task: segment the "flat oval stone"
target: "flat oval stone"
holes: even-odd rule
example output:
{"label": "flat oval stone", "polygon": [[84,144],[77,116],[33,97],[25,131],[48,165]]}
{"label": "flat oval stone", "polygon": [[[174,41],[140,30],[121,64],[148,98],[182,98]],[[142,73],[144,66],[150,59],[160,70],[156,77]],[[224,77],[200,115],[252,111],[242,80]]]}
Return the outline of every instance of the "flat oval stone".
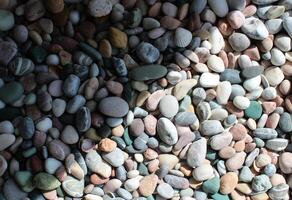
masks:
{"label": "flat oval stone", "polygon": [[288,132],[292,131],[292,119],[291,115],[287,112],[284,112],[280,117],[279,124],[278,124],[282,131],[283,130],[284,132]]}
{"label": "flat oval stone", "polygon": [[179,112],[175,117],[175,124],[182,126],[188,126],[193,124],[197,121],[198,121],[197,117],[194,113],[190,112]]}
{"label": "flat oval stone", "polygon": [[51,155],[59,160],[64,160],[70,153],[70,148],[65,144],[61,141],[57,139],[53,140],[48,144],[48,149]]}
{"label": "flat oval stone", "polygon": [[225,17],[228,13],[229,10],[228,5],[226,1],[227,0],[208,0],[208,3],[211,8],[218,17]]}
{"label": "flat oval stone", "polygon": [[167,74],[167,70],[164,66],[156,64],[152,64],[154,65],[146,65],[135,68],[130,72],[130,77],[135,80],[138,81],[145,81],[154,79],[158,79],[166,75]]}
{"label": "flat oval stone", "polygon": [[166,199],[169,199],[173,197],[174,195],[174,191],[172,187],[170,187],[172,186],[166,183],[162,183],[158,185],[157,189],[157,193],[162,197]]}
{"label": "flat oval stone", "polygon": [[11,11],[0,9],[0,31],[7,31],[11,29],[13,27],[15,22],[13,13],[9,12]]}
{"label": "flat oval stone", "polygon": [[128,113],[129,109],[128,103],[126,101],[119,97],[108,97],[101,100],[98,106],[100,112],[107,116],[114,117],[123,117]]}
{"label": "flat oval stone", "polygon": [[204,181],[213,177],[214,176],[213,173],[213,167],[209,164],[203,164],[199,166],[194,169],[192,173],[193,178],[197,181]]}
{"label": "flat oval stone", "polygon": [[189,186],[189,182],[187,178],[186,180],[186,178],[173,175],[169,175],[169,174],[164,177],[165,182],[169,184],[174,188],[179,189],[187,189]]}
{"label": "flat oval stone", "polygon": [[22,191],[17,184],[13,179],[8,179],[3,185],[3,191],[2,191],[5,198],[5,199],[9,200],[24,199],[29,195],[27,193]]}
{"label": "flat oval stone", "polygon": [[124,163],[124,154],[123,156],[124,152],[121,149],[117,148],[115,148],[112,152],[106,153],[105,152],[102,156],[104,160],[114,167],[119,167],[123,165]]}
{"label": "flat oval stone", "polygon": [[285,149],[288,145],[288,141],[289,142],[287,139],[279,138],[273,138],[275,139],[271,139],[267,141],[265,146],[269,149],[275,151],[281,151]]}
{"label": "flat oval stone", "polygon": [[245,21],[244,25],[241,28],[241,30],[248,36],[252,39],[258,40],[262,40],[268,37],[269,33],[263,22],[259,19],[254,17],[248,17],[250,18],[246,18]]}
{"label": "flat oval stone", "polygon": [[242,81],[240,76],[240,72],[239,70],[231,69],[225,69],[220,75],[220,81],[228,81],[232,84],[234,84],[241,83]]}
{"label": "flat oval stone", "polygon": [[259,65],[260,66],[252,66],[244,68],[241,72],[241,74],[244,78],[248,78],[247,79],[255,77],[263,73],[264,69],[264,67],[263,67]]}
{"label": "flat oval stone", "polygon": [[159,136],[162,141],[169,145],[174,145],[178,140],[178,136],[176,127],[174,125],[169,119],[163,117],[159,119],[157,123],[157,131]]}

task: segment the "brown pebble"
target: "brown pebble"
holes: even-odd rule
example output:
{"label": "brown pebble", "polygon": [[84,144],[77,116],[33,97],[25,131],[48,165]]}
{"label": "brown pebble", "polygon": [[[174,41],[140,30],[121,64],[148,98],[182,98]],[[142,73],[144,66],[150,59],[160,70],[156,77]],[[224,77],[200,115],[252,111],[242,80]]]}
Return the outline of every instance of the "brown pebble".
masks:
{"label": "brown pebble", "polygon": [[106,39],[102,39],[99,43],[99,50],[103,57],[108,58],[110,58],[112,54],[112,48],[110,42]]}
{"label": "brown pebble", "polygon": [[114,47],[124,49],[127,47],[128,39],[128,38],[127,34],[123,32],[116,28],[112,27],[110,27],[109,32],[109,37],[111,42]]}
{"label": "brown pebble", "polygon": [[165,16],[160,19],[161,26],[165,28],[170,30],[174,30],[178,28],[180,26],[181,22],[175,18],[174,18],[170,16]]}
{"label": "brown pebble", "polygon": [[99,143],[99,150],[106,152],[111,152],[117,147],[117,143],[114,141],[108,138],[106,138],[102,139]]}
{"label": "brown pebble", "polygon": [[47,9],[52,13],[57,13],[61,12],[64,8],[64,0],[47,0],[45,1]]}
{"label": "brown pebble", "polygon": [[230,130],[231,134],[232,132],[233,140],[235,140],[236,141],[244,139],[246,137],[247,131],[245,127],[246,126],[244,126],[241,124],[237,124],[233,126]]}
{"label": "brown pebble", "polygon": [[220,182],[220,192],[223,194],[230,194],[235,188],[238,182],[238,175],[234,172],[229,172],[227,173],[221,177]]}

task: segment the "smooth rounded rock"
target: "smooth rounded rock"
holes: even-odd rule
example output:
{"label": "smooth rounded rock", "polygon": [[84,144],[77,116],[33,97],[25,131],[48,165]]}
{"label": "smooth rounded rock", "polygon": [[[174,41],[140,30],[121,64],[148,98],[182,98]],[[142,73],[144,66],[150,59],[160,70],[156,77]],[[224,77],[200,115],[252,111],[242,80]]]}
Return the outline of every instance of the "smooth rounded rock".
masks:
{"label": "smooth rounded rock", "polygon": [[99,111],[103,113],[104,115],[112,117],[122,117],[126,115],[128,113],[129,109],[127,102],[122,99],[118,97],[109,97],[102,99],[99,103],[98,108],[99,106]]}

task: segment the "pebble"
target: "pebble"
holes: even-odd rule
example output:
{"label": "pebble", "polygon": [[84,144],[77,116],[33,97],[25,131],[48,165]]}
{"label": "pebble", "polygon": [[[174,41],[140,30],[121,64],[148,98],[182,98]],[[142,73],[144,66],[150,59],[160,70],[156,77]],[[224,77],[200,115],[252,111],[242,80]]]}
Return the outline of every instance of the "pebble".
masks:
{"label": "pebble", "polygon": [[166,95],[160,100],[159,105],[159,109],[162,115],[166,117],[166,118],[170,118],[174,117],[177,113],[179,109],[178,101],[177,100],[174,96],[170,95]]}
{"label": "pebble", "polygon": [[203,164],[199,166],[193,170],[192,174],[193,178],[197,181],[204,181],[209,179],[213,177],[213,169],[211,165],[207,164]]}
{"label": "pebble", "polygon": [[268,37],[268,31],[265,26],[263,22],[257,18],[253,17],[250,17],[245,19],[245,22],[241,28],[242,31],[251,38],[257,40],[262,40]]}
{"label": "pebble", "polygon": [[15,21],[13,13],[10,13],[12,12],[6,10],[0,9],[0,22],[1,20],[0,27],[0,31],[7,31],[11,29],[14,25]]}
{"label": "pebble", "polygon": [[226,0],[214,1],[216,0],[208,0],[208,3],[210,7],[218,17],[225,17],[228,13],[229,10],[228,5]]}
{"label": "pebble", "polygon": [[13,179],[8,179],[3,186],[3,194],[5,198],[5,199],[10,200],[19,199],[23,199],[27,197],[28,195],[28,194],[22,191],[18,186]]}
{"label": "pebble", "polygon": [[155,190],[158,180],[158,177],[154,174],[150,174],[152,175],[145,176],[145,177],[141,179],[139,188],[139,192],[144,196],[147,197],[153,194]]}
{"label": "pebble", "polygon": [[91,150],[86,154],[85,159],[85,161],[88,168],[92,171],[106,178],[110,177],[111,173],[111,166],[104,162],[101,157],[96,151],[92,150]]}
{"label": "pebble", "polygon": [[176,128],[172,122],[168,119],[163,117],[157,121],[157,132],[159,136],[162,141],[169,145],[174,145],[178,140],[178,136]]}
{"label": "pebble", "polygon": [[69,125],[67,125],[63,130],[60,136],[61,140],[66,144],[76,144],[78,142],[79,138],[78,132],[76,130],[73,126]]}
{"label": "pebble", "polygon": [[62,183],[62,187],[65,192],[72,197],[78,198],[76,197],[81,197],[83,196],[84,184],[84,180],[78,180],[68,175]]}
{"label": "pebble", "polygon": [[189,45],[192,39],[192,35],[191,32],[186,29],[180,27],[176,29],[174,38],[176,46],[181,47],[185,47]]}
{"label": "pebble", "polygon": [[107,15],[111,12],[112,8],[112,4],[111,1],[107,0],[100,0],[102,1],[95,0],[91,0],[88,5],[88,10],[90,15],[94,17],[102,17]]}
{"label": "pebble", "polygon": [[159,50],[152,45],[152,44],[145,42],[141,43],[140,43],[136,50],[136,53],[137,55],[141,61],[148,64],[153,63],[158,59],[160,55]]}
{"label": "pebble", "polygon": [[229,36],[228,41],[232,48],[236,51],[240,52],[245,50],[250,46],[250,42],[249,38],[245,35],[241,33],[233,33],[233,34]]}
{"label": "pebble", "polygon": [[159,195],[163,198],[168,199],[172,198],[174,196],[174,192],[173,188],[168,184],[166,183],[162,183],[157,186],[157,191]]}
{"label": "pebble", "polygon": [[138,67],[133,69],[130,74],[131,78],[137,81],[145,81],[154,79],[158,79],[166,75],[167,71],[165,67],[161,65],[157,65],[155,64],[153,65],[146,65]]}
{"label": "pebble", "polygon": [[270,183],[269,177],[263,174],[263,175],[256,176],[253,178],[252,185],[252,189],[257,192],[265,191],[271,188],[272,186],[271,181]]}
{"label": "pebble", "polygon": [[60,186],[61,184],[59,180],[52,175],[42,172],[37,174],[36,174],[33,179],[34,184],[37,189],[48,191],[49,190],[53,190]]}
{"label": "pebble", "polygon": [[206,72],[202,74],[199,80],[199,83],[202,87],[207,88],[212,88],[218,86],[220,78],[220,76],[218,74]]}
{"label": "pebble", "polygon": [[283,173],[288,174],[292,172],[292,153],[288,152],[284,152],[279,158],[279,164],[280,168]]}
{"label": "pebble", "polygon": [[189,148],[186,157],[187,155],[187,161],[188,165],[192,167],[196,167],[200,166],[204,162],[207,152],[207,142],[205,138],[200,138],[199,140],[195,141],[191,144]]}
{"label": "pebble", "polygon": [[111,165],[111,166],[116,167],[122,166],[124,162],[124,158],[123,151],[122,152],[119,148],[115,148],[114,150],[108,153],[104,153],[102,156],[103,159]]}
{"label": "pebble", "polygon": [[122,99],[118,97],[109,97],[102,99],[99,103],[98,107],[99,107],[100,112],[107,116],[114,117],[121,117],[125,116],[128,112],[129,111],[129,107],[127,103]]}
{"label": "pebble", "polygon": [[236,173],[234,172],[229,172],[227,173],[221,177],[220,182],[220,192],[223,194],[229,194],[234,190],[238,183],[238,177]]}
{"label": "pebble", "polygon": [[9,147],[10,146],[15,142],[16,138],[14,135],[10,134],[1,134],[0,137],[1,141],[0,139],[1,143],[0,141],[0,151],[2,151]]}
{"label": "pebble", "polygon": [[186,79],[188,80],[184,80],[180,82],[175,86],[173,90],[173,94],[177,99],[179,101],[184,98],[189,91],[197,84],[197,81],[194,79]]}

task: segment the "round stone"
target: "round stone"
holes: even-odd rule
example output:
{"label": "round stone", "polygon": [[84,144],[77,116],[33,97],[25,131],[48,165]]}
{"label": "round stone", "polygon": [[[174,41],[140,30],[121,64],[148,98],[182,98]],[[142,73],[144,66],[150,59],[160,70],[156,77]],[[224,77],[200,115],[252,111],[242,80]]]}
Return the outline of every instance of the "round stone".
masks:
{"label": "round stone", "polygon": [[231,46],[233,50],[240,52],[245,50],[246,49],[250,46],[250,41],[249,39],[245,34],[239,33],[234,32],[233,34],[229,36],[228,41]]}
{"label": "round stone", "polygon": [[245,115],[249,118],[255,119],[256,120],[260,118],[262,114],[262,107],[260,103],[256,101],[251,101],[249,106],[245,111]]}
{"label": "round stone", "polygon": [[1,100],[6,103],[12,103],[19,99],[23,94],[24,90],[23,85],[18,82],[11,82],[6,84],[0,88],[0,100]]}
{"label": "round stone", "polygon": [[160,100],[159,105],[159,109],[162,115],[168,118],[170,118],[174,117],[177,113],[179,109],[178,101],[177,100],[174,96],[170,95],[166,95]]}
{"label": "round stone", "polygon": [[288,152],[285,152],[281,154],[279,158],[279,164],[280,168],[283,173],[288,174],[292,173],[292,153]]}
{"label": "round stone", "polygon": [[90,15],[94,17],[102,17],[107,15],[111,12],[112,8],[112,5],[111,1],[107,0],[91,0],[88,4],[88,10]]}
{"label": "round stone", "polygon": [[221,177],[220,182],[220,192],[223,194],[229,194],[234,190],[237,185],[238,181],[238,177],[236,173],[234,172],[229,172],[227,173]]}
{"label": "round stone", "polygon": [[151,44],[146,42],[143,42],[139,44],[139,45],[136,49],[136,53],[138,57],[139,57],[142,62],[147,63],[153,63],[159,58],[160,54],[159,50]]}
{"label": "round stone", "polygon": [[100,112],[107,116],[114,117],[123,117],[128,113],[129,109],[128,103],[126,101],[119,97],[108,97],[103,99],[99,102],[99,103],[98,107]]}
{"label": "round stone", "polygon": [[166,199],[169,199],[173,197],[174,196],[174,192],[173,188],[168,184],[166,183],[163,183],[159,184],[156,190],[157,190],[158,194],[162,197]]}

